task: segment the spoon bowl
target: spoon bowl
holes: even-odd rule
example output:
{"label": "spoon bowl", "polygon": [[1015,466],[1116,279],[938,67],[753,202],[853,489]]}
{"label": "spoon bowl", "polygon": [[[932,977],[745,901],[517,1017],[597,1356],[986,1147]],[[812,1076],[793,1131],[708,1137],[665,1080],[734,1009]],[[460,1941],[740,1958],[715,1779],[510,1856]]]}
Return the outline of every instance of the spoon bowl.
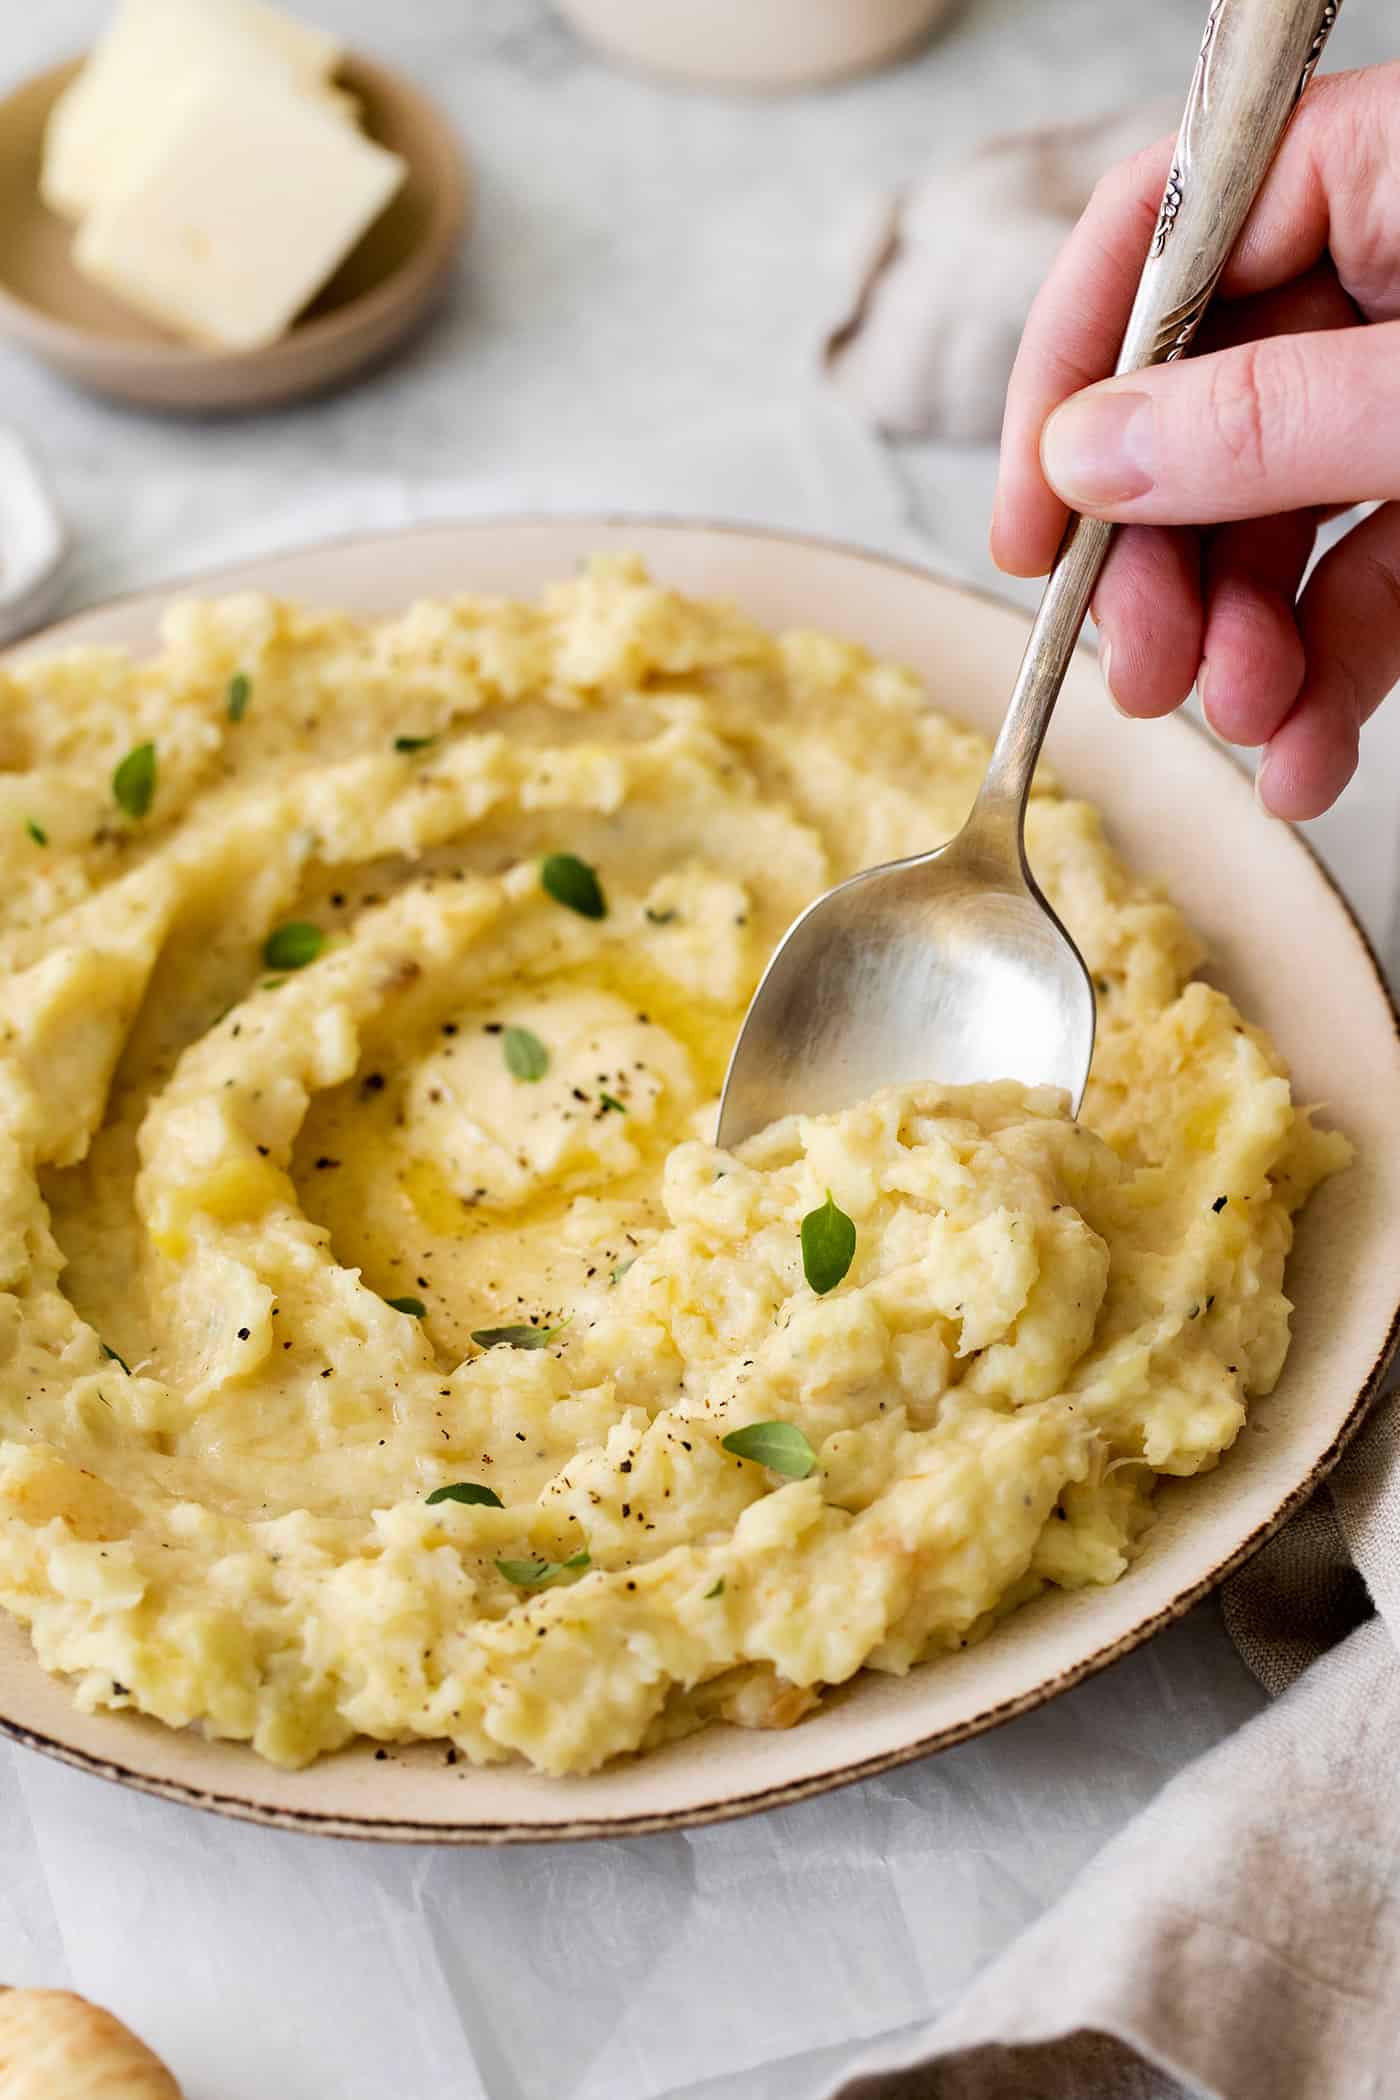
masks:
{"label": "spoon bowl", "polygon": [[889,1085],[929,1079],[957,1085],[998,1077],[1063,1089],[1077,1113],[1090,1066],[1095,1030],[1094,986],[1078,952],[1026,871],[988,864],[968,829],[941,849],[858,874],[821,897],[796,921],[769,962],[732,1055],[717,1140],[729,1149],[782,1115],[836,1111]]}

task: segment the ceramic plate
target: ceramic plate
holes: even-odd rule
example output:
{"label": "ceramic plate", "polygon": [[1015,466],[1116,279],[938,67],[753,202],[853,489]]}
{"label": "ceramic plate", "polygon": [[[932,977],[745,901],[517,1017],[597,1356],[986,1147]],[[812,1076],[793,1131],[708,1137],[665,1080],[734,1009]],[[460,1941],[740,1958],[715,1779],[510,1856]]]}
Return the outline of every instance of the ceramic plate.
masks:
{"label": "ceramic plate", "polygon": [[[102,1775],[229,1814],[304,1829],[382,1839],[493,1842],[635,1832],[730,1817],[818,1792],[951,1744],[1026,1710],[1115,1659],[1188,1608],[1259,1545],[1324,1476],[1378,1384],[1395,1344],[1400,1284],[1400,1047],[1395,1010],[1350,911],[1295,832],[1258,814],[1247,778],[1187,723],[1129,724],[1106,706],[1092,660],[1072,664],[1048,747],[1066,782],[1104,807],[1116,841],[1137,868],[1161,875],[1212,949],[1212,973],[1281,1044],[1302,1099],[1321,1102],[1359,1146],[1359,1164],[1323,1187],[1303,1216],[1287,1284],[1297,1306],[1293,1347],[1281,1382],[1214,1473],[1160,1490],[1160,1517],[1133,1569],[1114,1587],[1043,1596],[981,1644],[896,1678],[863,1675],[787,1733],[717,1729],[589,1778],[555,1782],[516,1767],[448,1766],[441,1744],[378,1755],[365,1744],[291,1774],[263,1764],[245,1747],[170,1732],[137,1716],[78,1714],[63,1686],[40,1671],[18,1626],[0,1620],[0,1727],[17,1739]],[[766,625],[822,624],[917,667],[937,702],[989,732],[998,721],[1025,638],[1023,615],[908,567],[828,544],[701,525],[588,519],[444,525],[309,549],[199,578],[201,592],[256,588],[375,614],[419,597],[470,591],[532,593],[593,549],[637,549],[668,584],[729,597]],[[151,646],[165,594],[147,594],[83,615],[26,644],[26,653],[82,642]]]}

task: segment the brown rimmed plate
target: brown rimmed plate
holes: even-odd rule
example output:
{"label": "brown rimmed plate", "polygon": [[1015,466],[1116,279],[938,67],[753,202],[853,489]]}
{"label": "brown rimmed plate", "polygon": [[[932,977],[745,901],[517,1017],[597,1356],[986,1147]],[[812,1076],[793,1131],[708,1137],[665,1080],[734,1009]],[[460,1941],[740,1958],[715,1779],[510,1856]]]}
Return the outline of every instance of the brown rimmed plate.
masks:
{"label": "brown rimmed plate", "polygon": [[[1066,782],[1102,806],[1116,841],[1138,868],[1159,874],[1212,947],[1212,973],[1273,1035],[1291,1062],[1300,1097],[1321,1102],[1359,1147],[1357,1166],[1325,1185],[1302,1217],[1287,1286],[1297,1305],[1293,1348],[1279,1386],[1214,1473],[1162,1487],[1159,1519],[1133,1569],[1115,1587],[1049,1595],[1022,1609],[985,1642],[896,1679],[862,1675],[790,1732],[757,1734],[722,1727],[586,1779],[552,1782],[517,1766],[447,1765],[443,1745],[375,1753],[360,1744],[293,1774],[263,1764],[248,1749],[126,1715],[78,1713],[65,1687],[39,1670],[20,1627],[0,1614],[0,1731],[80,1767],[171,1798],[283,1827],[386,1840],[490,1843],[632,1833],[728,1818],[816,1793],[952,1744],[1033,1707],[1113,1660],[1180,1615],[1247,1557],[1322,1480],[1377,1388],[1397,1342],[1400,1265],[1400,1031],[1377,965],[1344,901],[1300,837],[1258,813],[1247,778],[1187,723],[1131,724],[1107,708],[1092,661],[1072,665],[1049,745]],[[637,550],[661,579],[693,592],[730,597],[768,626],[829,626],[918,668],[934,699],[986,731],[997,724],[1026,633],[1024,615],[903,564],[822,542],[702,524],[584,518],[439,525],[325,545],[204,575],[185,588],[206,594],[254,588],[370,614],[461,591],[530,594],[594,550]],[[23,654],[88,642],[150,648],[167,591],[100,607],[27,642]]]}
{"label": "brown rimmed plate", "polygon": [[251,351],[223,352],[189,345],[150,321],[78,272],[71,255],[72,227],[44,206],[38,187],[44,125],[55,100],[82,63],[73,59],[26,80],[0,99],[0,329],[67,378],[97,393],[152,409],[181,412],[255,410],[328,389],[387,354],[423,320],[446,289],[469,220],[470,184],[464,152],[447,117],[413,82],[382,64],[351,53],[337,70],[336,81],[358,97],[367,134],[406,160],[408,173],[399,191],[305,312],[279,341]]}

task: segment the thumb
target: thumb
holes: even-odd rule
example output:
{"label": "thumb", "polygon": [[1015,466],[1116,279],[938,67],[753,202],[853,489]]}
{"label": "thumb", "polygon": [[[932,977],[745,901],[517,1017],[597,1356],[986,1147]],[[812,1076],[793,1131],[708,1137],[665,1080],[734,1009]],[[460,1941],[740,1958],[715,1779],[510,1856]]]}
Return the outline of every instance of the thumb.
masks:
{"label": "thumb", "polygon": [[1315,505],[1341,505],[1400,496],[1400,320],[1362,328],[1275,336],[1106,381],[1069,398],[1045,423],[1040,443],[1045,478],[1071,508],[1115,520],[1168,524],[1200,524],[1264,516]]}

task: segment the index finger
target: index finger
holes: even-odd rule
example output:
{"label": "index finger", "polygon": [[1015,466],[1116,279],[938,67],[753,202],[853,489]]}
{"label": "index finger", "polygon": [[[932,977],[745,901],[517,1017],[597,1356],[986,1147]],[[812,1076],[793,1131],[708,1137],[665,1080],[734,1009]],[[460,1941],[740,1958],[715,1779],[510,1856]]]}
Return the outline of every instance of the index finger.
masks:
{"label": "index finger", "polygon": [[1166,137],[1103,176],[1032,306],[1008,386],[991,541],[992,556],[1007,573],[1032,576],[1048,570],[1066,526],[1068,511],[1046,482],[1040,467],[1039,447],[1042,425],[1063,399],[1113,372],[1141,271],[1154,231],[1175,143]]}

